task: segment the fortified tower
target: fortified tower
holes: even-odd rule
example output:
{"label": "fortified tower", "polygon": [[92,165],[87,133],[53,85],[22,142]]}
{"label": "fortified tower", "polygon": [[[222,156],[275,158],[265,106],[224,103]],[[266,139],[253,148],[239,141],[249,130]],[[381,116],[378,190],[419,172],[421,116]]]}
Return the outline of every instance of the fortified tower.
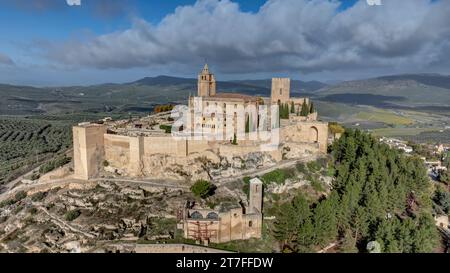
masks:
{"label": "fortified tower", "polygon": [[248,212],[249,214],[254,213],[262,213],[262,202],[263,184],[261,180],[257,178],[254,178],[250,180],[249,193],[249,203]]}
{"label": "fortified tower", "polygon": [[272,79],[271,100],[273,104],[279,103],[282,104],[288,103],[290,100],[290,79],[288,78],[272,78]]}
{"label": "fortified tower", "polygon": [[106,132],[106,127],[98,124],[82,123],[77,126],[73,127],[73,139],[74,161],[74,178],[78,179],[87,180],[97,175],[103,158],[104,158],[104,135]]}
{"label": "fortified tower", "polygon": [[206,63],[202,71],[198,76],[198,96],[200,97],[204,97],[215,96],[216,94],[216,81],[214,75],[215,74],[210,73],[207,65]]}

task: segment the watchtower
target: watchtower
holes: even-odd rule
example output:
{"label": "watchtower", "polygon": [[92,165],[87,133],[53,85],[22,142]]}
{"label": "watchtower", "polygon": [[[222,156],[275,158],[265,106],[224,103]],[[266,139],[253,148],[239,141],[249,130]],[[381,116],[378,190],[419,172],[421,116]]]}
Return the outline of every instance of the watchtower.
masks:
{"label": "watchtower", "polygon": [[272,79],[271,100],[273,104],[284,104],[289,102],[290,100],[290,79],[288,78],[272,78]]}
{"label": "watchtower", "polygon": [[83,123],[73,127],[74,174],[74,178],[85,180],[87,180],[97,175],[102,161],[104,157],[104,135],[106,132],[106,126],[98,124]]}

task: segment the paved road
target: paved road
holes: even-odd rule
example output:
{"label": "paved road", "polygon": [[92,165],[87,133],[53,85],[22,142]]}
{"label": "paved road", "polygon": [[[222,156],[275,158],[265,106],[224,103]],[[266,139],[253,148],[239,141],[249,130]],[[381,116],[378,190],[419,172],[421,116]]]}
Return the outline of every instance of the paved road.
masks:
{"label": "paved road", "polygon": [[302,162],[306,162],[306,160],[298,159],[300,160],[296,160],[282,161],[279,163],[272,166],[262,168],[246,172],[244,172],[241,174],[234,176],[215,179],[213,179],[213,182],[218,186],[233,182],[242,179],[247,176],[260,176],[275,170],[280,169],[294,167],[297,163]]}

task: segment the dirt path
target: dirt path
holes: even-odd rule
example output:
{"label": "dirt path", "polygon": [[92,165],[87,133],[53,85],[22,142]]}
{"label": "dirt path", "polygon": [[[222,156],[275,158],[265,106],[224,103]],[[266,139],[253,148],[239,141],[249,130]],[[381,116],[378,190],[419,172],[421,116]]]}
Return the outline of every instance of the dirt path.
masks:
{"label": "dirt path", "polygon": [[169,188],[174,189],[189,190],[189,186],[183,186],[178,184],[174,184],[173,181],[169,182],[160,180],[139,180],[116,178],[100,178],[92,179],[88,181],[79,180],[70,178],[63,179],[53,180],[43,182],[39,182],[32,184],[24,184],[20,185],[0,194],[0,202],[12,196],[20,191],[29,191],[36,188],[40,187],[45,188],[46,186],[51,187],[62,187],[66,186],[70,184],[83,184],[95,182],[113,182],[131,185],[147,186],[151,187],[162,188]]}
{"label": "dirt path", "polygon": [[38,210],[39,209],[42,211],[53,220],[53,222],[61,228],[64,229],[68,229],[73,232],[81,234],[89,238],[95,238],[96,236],[92,234],[85,232],[77,228],[76,228],[69,224],[65,221],[47,211],[48,210],[41,206],[38,206]]}

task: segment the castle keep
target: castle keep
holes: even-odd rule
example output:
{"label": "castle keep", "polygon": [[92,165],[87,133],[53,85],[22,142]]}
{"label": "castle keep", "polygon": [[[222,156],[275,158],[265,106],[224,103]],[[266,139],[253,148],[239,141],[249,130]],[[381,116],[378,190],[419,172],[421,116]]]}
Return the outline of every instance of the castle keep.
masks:
{"label": "castle keep", "polygon": [[[122,174],[131,177],[171,178],[171,174],[164,170],[163,166],[187,164],[199,156],[210,158],[219,156],[231,159],[259,153],[263,153],[275,161],[280,161],[284,158],[295,158],[302,155],[326,153],[328,138],[328,123],[317,120],[317,112],[312,112],[302,116],[298,114],[303,105],[310,103],[308,98],[292,98],[290,94],[290,79],[274,78],[272,82],[271,98],[266,98],[233,93],[216,92],[216,80],[206,64],[198,77],[198,85],[197,96],[188,98],[189,117],[187,123],[176,131],[169,134],[152,124],[144,127],[145,118],[130,124],[125,121],[106,122],[102,124],[92,123],[81,123],[73,128],[74,160],[74,178],[85,180],[97,177],[105,167],[120,169]],[[274,149],[262,152],[261,146],[271,141],[261,138],[262,132],[274,130],[274,112],[270,113],[273,105],[289,105],[289,116],[275,122],[279,125],[279,141]],[[268,119],[264,120],[260,114],[261,109],[269,109]],[[215,105],[216,110],[211,112],[206,110]],[[238,136],[237,143],[232,143],[234,135]],[[187,168],[180,167],[180,172],[185,172]],[[157,173],[154,171],[158,167],[163,170]],[[203,111],[199,113],[197,103]],[[237,111],[240,109],[251,109],[248,111]],[[184,137],[173,137],[178,134]]]}

